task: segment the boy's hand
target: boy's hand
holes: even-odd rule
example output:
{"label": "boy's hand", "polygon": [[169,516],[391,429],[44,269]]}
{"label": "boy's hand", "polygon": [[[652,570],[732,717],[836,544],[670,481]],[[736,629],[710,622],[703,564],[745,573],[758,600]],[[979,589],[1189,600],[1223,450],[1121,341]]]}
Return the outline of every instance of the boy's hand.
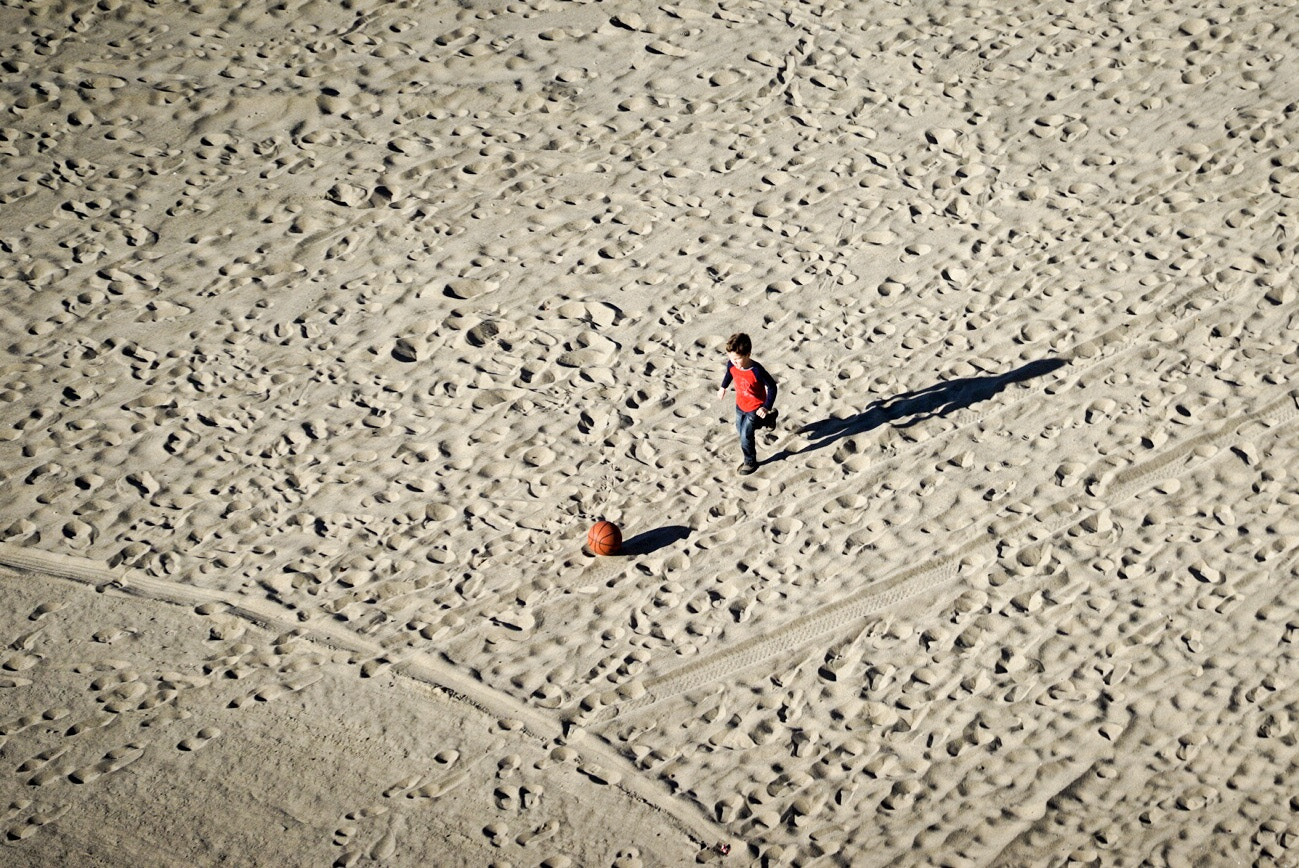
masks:
{"label": "boy's hand", "polygon": [[717,392],[717,398],[722,399],[725,395],[725,388],[719,388]]}
{"label": "boy's hand", "polygon": [[759,407],[756,412],[757,416],[764,419],[768,416],[768,410],[764,407]]}

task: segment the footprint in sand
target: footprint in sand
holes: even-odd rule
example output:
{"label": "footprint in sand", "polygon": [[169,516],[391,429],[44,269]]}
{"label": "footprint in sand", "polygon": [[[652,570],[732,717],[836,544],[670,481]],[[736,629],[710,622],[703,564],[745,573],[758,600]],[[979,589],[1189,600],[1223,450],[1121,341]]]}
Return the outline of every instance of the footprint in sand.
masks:
{"label": "footprint in sand", "polygon": [[201,729],[193,736],[182,739],[176,746],[178,750],[185,752],[191,752],[196,751],[204,747],[212,740],[218,738],[222,735],[222,731],[218,728],[212,727],[206,727]]}
{"label": "footprint in sand", "polygon": [[145,746],[137,743],[129,743],[123,746],[108,751],[100,762],[78,769],[68,773],[68,779],[75,784],[82,784],[91,782],[102,776],[116,772],[140,759],[145,751]]}
{"label": "footprint in sand", "polygon": [[[39,831],[41,827],[53,822],[61,817],[70,809],[71,805],[61,805],[33,812],[24,822],[14,826],[10,826],[5,835],[5,839],[9,841],[19,841],[27,839]],[[32,804],[24,800],[19,800],[15,805],[21,803]]]}

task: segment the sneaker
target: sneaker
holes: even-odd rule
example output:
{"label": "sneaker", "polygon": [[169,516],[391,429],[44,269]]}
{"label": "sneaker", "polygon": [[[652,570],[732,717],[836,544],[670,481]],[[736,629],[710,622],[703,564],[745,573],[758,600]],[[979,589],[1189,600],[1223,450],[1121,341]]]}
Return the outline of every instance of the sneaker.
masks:
{"label": "sneaker", "polygon": [[744,475],[752,474],[754,472],[758,469],[758,465],[755,463],[749,463],[747,462],[740,465],[737,469],[739,474]]}

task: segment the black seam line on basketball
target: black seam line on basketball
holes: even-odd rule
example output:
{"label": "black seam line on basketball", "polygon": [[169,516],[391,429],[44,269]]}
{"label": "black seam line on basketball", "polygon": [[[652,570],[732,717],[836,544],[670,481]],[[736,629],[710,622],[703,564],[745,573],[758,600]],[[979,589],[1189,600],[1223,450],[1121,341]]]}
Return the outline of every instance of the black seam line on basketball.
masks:
{"label": "black seam line on basketball", "polygon": [[[225,606],[224,612],[261,627],[286,632],[299,630],[299,638],[375,659],[388,653],[380,644],[327,621],[299,622],[287,619],[275,611],[261,610],[261,601],[243,599],[231,594],[158,580],[81,557],[0,543],[0,565],[20,573],[35,573],[161,603],[189,607],[213,602]],[[528,734],[551,742],[563,736],[563,723],[524,703],[473,678],[428,653],[417,653],[414,657],[393,663],[392,672],[439,689],[445,694],[489,716],[518,719]],[[694,801],[680,799],[656,779],[648,776],[602,738],[596,737],[569,744],[575,751],[621,773],[623,781],[615,786],[631,797],[669,817],[681,831],[702,847],[728,837]]]}
{"label": "black seam line on basketball", "polygon": [[[605,714],[596,716],[596,722],[603,725],[623,715],[639,712],[666,699],[694,689],[695,682],[710,683],[720,676],[740,671],[781,652],[797,648],[858,619],[937,585],[954,573],[957,562],[975,550],[989,544],[984,533],[966,542],[957,550],[926,564],[915,566],[836,603],[829,604],[767,634],[748,638],[734,646],[645,682],[646,696],[607,708]],[[1192,437],[1166,453],[1128,470],[1122,483],[1111,491],[1109,501],[1126,499],[1144,481],[1178,459],[1192,454],[1201,446],[1218,443],[1235,435],[1245,425],[1275,415],[1274,427],[1283,426],[1299,416],[1299,391],[1290,391],[1259,410],[1228,420],[1214,430]],[[1077,511],[1069,511],[1065,500],[1047,509],[1056,515],[1046,523],[1028,518],[1003,534],[1011,537],[1035,526],[1045,529],[1047,537],[1080,522]]]}

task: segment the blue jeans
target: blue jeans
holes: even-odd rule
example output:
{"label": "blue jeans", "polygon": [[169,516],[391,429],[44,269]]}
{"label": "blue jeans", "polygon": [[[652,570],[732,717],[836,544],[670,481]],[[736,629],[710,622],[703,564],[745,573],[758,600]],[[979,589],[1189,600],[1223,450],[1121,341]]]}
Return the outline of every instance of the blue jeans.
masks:
{"label": "blue jeans", "polygon": [[757,464],[755,433],[755,426],[759,420],[756,411],[743,411],[737,405],[736,410],[736,425],[745,464]]}

